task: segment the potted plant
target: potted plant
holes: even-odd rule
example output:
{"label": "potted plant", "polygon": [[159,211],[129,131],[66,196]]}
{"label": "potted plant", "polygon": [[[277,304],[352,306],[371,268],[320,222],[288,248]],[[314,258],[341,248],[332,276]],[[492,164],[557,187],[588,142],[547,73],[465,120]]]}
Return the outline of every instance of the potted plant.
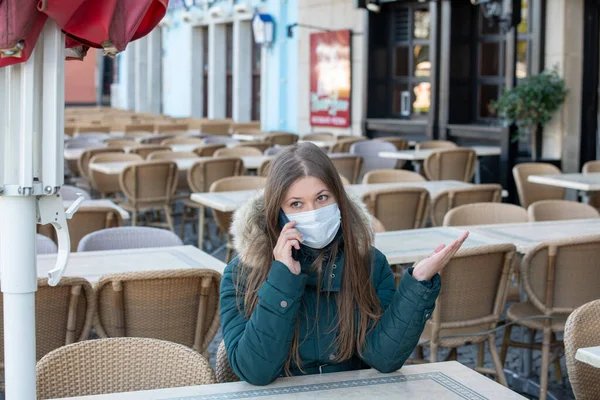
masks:
{"label": "potted plant", "polygon": [[531,134],[531,152],[533,160],[537,160],[538,156],[536,146],[538,135],[538,130],[546,125],[564,102],[568,93],[563,80],[555,69],[551,71],[545,71],[539,74],[530,76],[521,80],[516,86],[509,90],[505,91],[493,105],[499,116],[509,122],[517,124],[517,135],[511,139],[516,140],[527,134]]}

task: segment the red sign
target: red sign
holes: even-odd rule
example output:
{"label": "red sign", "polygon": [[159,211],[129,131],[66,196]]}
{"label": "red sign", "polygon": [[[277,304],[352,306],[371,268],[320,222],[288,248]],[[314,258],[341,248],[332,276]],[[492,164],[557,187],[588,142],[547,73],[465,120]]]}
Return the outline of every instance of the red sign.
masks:
{"label": "red sign", "polygon": [[315,33],[310,35],[310,126],[340,127],[341,128],[350,127],[351,123],[351,30],[346,30]]}

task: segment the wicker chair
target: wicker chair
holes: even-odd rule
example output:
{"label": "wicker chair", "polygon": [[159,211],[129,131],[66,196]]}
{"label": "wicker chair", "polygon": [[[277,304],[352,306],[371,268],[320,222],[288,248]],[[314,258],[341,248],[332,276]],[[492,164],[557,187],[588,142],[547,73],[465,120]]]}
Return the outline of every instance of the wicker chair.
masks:
{"label": "wicker chair", "polygon": [[597,209],[587,204],[565,200],[541,200],[530,205],[527,210],[530,221],[549,221],[599,218],[600,214]]}
{"label": "wicker chair", "polygon": [[[212,184],[217,181],[224,178],[241,175],[243,171],[243,161],[239,158],[230,158],[220,157],[222,158],[204,159],[199,161],[192,166],[188,171],[187,178],[190,189],[193,193],[201,193],[208,192]],[[182,215],[180,237],[184,238],[185,225],[189,222],[194,222],[193,214],[195,209],[199,209],[199,214],[204,218],[205,208],[198,203],[189,199],[184,201],[184,210]],[[199,234],[199,249],[203,239],[203,233]]]}
{"label": "wicker chair", "polygon": [[331,148],[331,153],[349,153],[351,145],[357,142],[367,140],[363,137],[354,137],[352,138],[338,139],[335,143]]}
{"label": "wicker chair", "polygon": [[394,183],[413,182],[426,182],[425,178],[419,174],[411,171],[395,169],[381,169],[371,171],[365,174],[362,181],[363,184]]}
{"label": "wicker chair", "polygon": [[104,142],[109,148],[123,148],[130,147],[128,148],[136,147],[138,144],[135,140],[134,138],[126,138],[120,137],[122,138],[113,139],[109,139]]}
{"label": "wicker chair", "polygon": [[39,256],[39,254],[54,254],[58,252],[57,246],[53,240],[49,237],[38,233],[36,236],[36,252]]}
{"label": "wicker chair", "polygon": [[169,133],[170,134],[183,134],[187,133],[188,129],[188,125],[186,124],[157,124],[156,127],[156,133],[161,134]]}
{"label": "wicker chair", "polygon": [[[121,191],[119,176],[114,174],[105,174],[96,170],[90,169],[89,172],[90,183],[93,189],[99,193],[102,198],[113,196],[117,196]],[[102,153],[96,155],[91,158],[90,163],[125,162],[129,162],[133,163],[138,162],[143,162],[143,158],[139,154],[121,153]]]}
{"label": "wicker chair", "polygon": [[228,136],[230,127],[232,122],[222,121],[208,121],[201,124],[200,129],[201,133],[206,134],[213,135]]}
{"label": "wicker chair", "polygon": [[84,134],[93,133],[107,133],[107,134],[111,132],[111,127],[108,125],[104,125],[92,124],[90,125],[77,125],[75,128],[75,134],[86,135]]}
{"label": "wicker chair", "polygon": [[336,140],[335,136],[331,133],[321,132],[317,133],[313,133],[307,134],[301,137],[301,140],[306,141],[316,141],[333,142]]}
{"label": "wicker chair", "polygon": [[488,202],[484,203],[475,203],[454,207],[445,214],[443,221],[443,226],[469,226],[514,223],[521,223],[528,222],[527,210],[519,206],[503,203],[495,203]]}
{"label": "wicker chair", "polygon": [[217,150],[221,149],[226,148],[226,144],[205,144],[195,148],[194,151],[199,157],[212,157]]}
{"label": "wicker chair", "polygon": [[171,148],[169,146],[155,145],[141,145],[131,149],[131,153],[140,155],[143,159],[148,159],[148,157],[151,153],[159,151],[171,151]]}
{"label": "wicker chair", "polygon": [[452,149],[438,150],[431,153],[424,161],[424,172],[427,179],[432,181],[443,180],[455,180],[467,182],[471,181],[474,175],[477,159],[475,150],[464,148],[456,148]]}
{"label": "wicker chair", "polygon": [[219,328],[219,288],[222,274],[214,270],[195,268],[164,271],[148,271],[106,275],[96,283],[95,287],[98,309],[95,327],[99,337],[146,337],[171,341],[190,347],[209,358],[207,349]]}
{"label": "wicker chair", "polygon": [[431,141],[427,141],[421,142],[416,144],[415,148],[416,150],[439,149],[451,149],[456,148],[458,147],[454,142],[442,140],[435,140]]}
{"label": "wicker chair", "polygon": [[77,252],[131,249],[164,247],[181,246],[184,244],[177,235],[169,231],[163,229],[148,227],[118,227],[114,228],[103,229],[86,235],[79,242]]}
{"label": "wicker chair", "polygon": [[[235,177],[223,178],[212,183],[209,190],[211,192],[236,191],[263,189],[266,183],[266,178],[257,176],[237,176]],[[213,210],[214,217],[218,227],[225,235],[227,240],[226,251],[226,262],[229,262],[231,258],[233,247],[231,235],[229,234],[233,212],[222,212]]]}
{"label": "wicker chair", "polygon": [[[506,325],[502,346],[501,358],[504,363],[509,346],[542,350],[540,381],[540,399],[545,400],[547,396],[549,366],[551,362],[551,347],[561,346],[556,339],[556,334],[564,331],[567,317],[578,307],[590,301],[600,298],[600,269],[597,264],[600,257],[600,235],[592,236],[580,237],[540,244],[527,252],[521,264],[521,272],[522,286],[528,298],[527,302],[514,304],[509,307],[506,314],[507,320],[533,330],[533,338],[536,331],[543,331],[543,340],[541,344],[537,343],[532,344],[513,341],[510,336],[513,325]],[[555,359],[554,364],[557,381],[562,379],[559,360]],[[530,319],[537,315],[550,317],[546,318]]]}
{"label": "wicker chair", "polygon": [[[421,338],[421,343],[428,340],[431,352],[430,362],[438,362],[438,348],[456,348],[477,343],[479,352],[476,370],[483,373],[495,374],[500,383],[507,386],[502,363],[497,351],[495,331],[484,335],[476,333],[492,330],[497,327],[506,304],[506,295],[515,249],[514,245],[493,245],[460,250],[451,260],[441,274],[444,283],[431,318],[427,323]],[[494,365],[494,369],[483,368],[485,342],[486,342]]]}
{"label": "wicker chair", "polygon": [[203,139],[199,138],[189,137],[171,137],[173,138],[168,138],[161,141],[160,145],[165,146],[169,146],[183,144],[196,145],[200,146],[204,144],[204,143]]}
{"label": "wicker chair", "polygon": [[233,148],[223,148],[218,150],[214,152],[214,157],[233,157],[254,156],[262,156],[263,152],[257,148],[249,147],[235,147]]}
{"label": "wicker chair", "polygon": [[399,188],[376,190],[363,194],[362,199],[372,216],[381,221],[387,231],[391,231],[422,228],[426,225],[430,204],[430,197],[427,189],[414,187],[407,187],[405,188]]}
{"label": "wicker chair", "polygon": [[130,134],[128,133],[135,132],[154,133],[155,129],[155,128],[154,124],[128,124],[123,127],[123,132],[126,134]]}
{"label": "wicker chair", "polygon": [[565,189],[558,187],[533,183],[528,181],[529,175],[546,175],[561,174],[561,171],[554,165],[546,163],[523,163],[515,166],[512,171],[518,193],[519,200],[522,207],[527,208],[533,203],[542,200],[563,200],[565,196]]}
{"label": "wicker chair", "polygon": [[[152,161],[165,161],[170,160],[174,161],[180,159],[199,159],[199,157],[196,153],[192,152],[159,151],[150,154],[147,158],[147,160]],[[191,189],[190,189],[187,178],[187,170],[179,170],[178,173],[178,178],[177,191],[183,192],[174,197],[176,199],[188,199],[190,194]]]}
{"label": "wicker chair", "polygon": [[266,136],[264,140],[272,146],[278,145],[280,146],[284,146],[296,144],[298,140],[298,135],[292,133],[282,132],[271,132]]}
{"label": "wicker chair", "polygon": [[341,181],[344,186],[349,185],[350,185],[350,181],[344,176],[343,175],[339,175]]}
{"label": "wicker chair", "polygon": [[166,220],[166,223],[152,223],[156,226],[167,227],[174,232],[174,227],[171,215],[171,202],[174,196],[176,190],[177,184],[178,169],[176,163],[171,161],[148,161],[143,163],[130,165],[125,168],[120,175],[120,181],[121,189],[125,196],[127,201],[122,204],[122,207],[132,212],[132,226],[136,226],[138,212],[157,211],[164,211]]}
{"label": "wicker chair", "polygon": [[231,367],[228,358],[224,341],[221,341],[218,347],[216,358],[215,372],[217,383],[224,383],[237,382],[241,380],[235,373]]}
{"label": "wicker chair", "polygon": [[[584,164],[582,170],[583,174],[594,173],[600,173],[600,161],[589,161]],[[589,195],[589,200],[588,204],[596,208],[596,209],[600,209],[600,193],[593,193]]]}
{"label": "wicker chair", "polygon": [[[35,298],[36,359],[39,360],[50,352],[62,346],[80,341],[84,341],[89,338],[96,310],[96,302],[92,287],[86,279],[73,277],[63,277],[57,286],[50,286],[46,279],[38,279],[38,287]],[[3,295],[0,293],[0,320],[3,320]],[[4,327],[0,325],[0,341],[4,342]],[[0,346],[0,360],[4,361],[4,346]],[[5,368],[2,361],[2,373]],[[3,390],[3,381],[0,390]]]}
{"label": "wicker chair", "polygon": [[338,173],[348,178],[351,183],[356,183],[360,175],[362,168],[363,161],[362,157],[356,155],[338,154],[331,154],[330,158]]}
{"label": "wicker chair", "polygon": [[262,156],[267,149],[271,147],[271,144],[267,142],[261,142],[255,141],[257,142],[247,142],[241,143],[236,146],[236,148],[254,148],[260,151]]}
{"label": "wicker chair", "polygon": [[271,166],[272,159],[265,159],[261,164],[257,172],[257,175],[263,177],[267,177],[269,172],[270,164]]}
{"label": "wicker chair", "polygon": [[[600,346],[600,336],[598,333],[600,329],[600,300],[595,300],[581,306],[571,313],[566,322],[564,335],[565,355],[569,378],[575,397],[582,400],[589,400],[596,399],[600,391],[600,369],[579,361],[575,359],[576,351],[581,348]],[[219,356],[217,356],[217,369],[218,365]]]}
{"label": "wicker chair", "polygon": [[261,126],[261,125],[260,121],[252,121],[254,122],[236,123],[231,123],[229,130],[231,134],[245,131],[260,130]]}
{"label": "wicker chair", "polygon": [[80,195],[83,196],[86,201],[92,198],[89,192],[75,186],[67,185],[63,185],[60,190],[60,194],[64,202],[65,201],[73,201],[77,199]]}
{"label": "wicker chair", "polygon": [[161,135],[152,135],[143,137],[140,141],[141,146],[142,145],[160,145],[164,140],[175,137],[175,135],[163,134]]}
{"label": "wicker chair", "polygon": [[210,384],[216,383],[214,373],[206,359],[196,352],[178,344],[160,340],[143,338],[116,338],[88,341],[63,347],[47,355],[37,364],[37,398],[43,399],[107,394],[111,393]]}
{"label": "wicker chair", "polygon": [[497,203],[501,201],[502,186],[496,184],[483,184],[469,187],[449,189],[438,193],[432,201],[432,208],[431,210],[432,222],[434,226],[442,226],[446,213],[455,207],[461,206],[474,203],[483,203],[488,202]]}
{"label": "wicker chair", "polygon": [[[79,243],[82,238],[90,233],[109,228],[118,227],[123,226],[123,221],[121,216],[115,209],[108,207],[82,207],[75,213],[71,219],[67,221],[69,232],[71,247],[71,252],[78,248]],[[53,240],[56,242],[57,238],[53,236]],[[51,235],[55,235],[54,231]]]}
{"label": "wicker chair", "polygon": [[78,163],[78,169],[82,177],[86,178],[87,180],[91,180],[89,168],[89,165],[92,157],[100,154],[111,153],[124,153],[123,149],[111,148],[92,148],[84,151],[80,157]]}

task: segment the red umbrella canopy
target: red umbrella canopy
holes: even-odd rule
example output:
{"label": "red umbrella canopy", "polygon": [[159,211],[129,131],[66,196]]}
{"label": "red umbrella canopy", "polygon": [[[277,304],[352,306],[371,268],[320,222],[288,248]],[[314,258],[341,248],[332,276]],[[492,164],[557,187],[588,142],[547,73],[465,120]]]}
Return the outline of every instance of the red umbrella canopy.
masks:
{"label": "red umbrella canopy", "polygon": [[106,54],[113,56],[126,48],[128,43],[148,34],[165,15],[169,0],[4,0],[0,0],[0,21],[8,21],[0,26],[0,67],[23,62],[27,60],[48,17],[53,18],[67,35],[66,47],[72,49],[68,58],[82,58],[88,47],[103,48]]}

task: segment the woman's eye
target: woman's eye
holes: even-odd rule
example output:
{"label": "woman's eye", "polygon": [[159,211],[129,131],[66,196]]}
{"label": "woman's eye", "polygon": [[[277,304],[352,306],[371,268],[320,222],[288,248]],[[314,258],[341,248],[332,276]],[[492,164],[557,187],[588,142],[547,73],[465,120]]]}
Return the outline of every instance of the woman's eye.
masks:
{"label": "woman's eye", "polygon": [[316,199],[321,202],[328,200],[326,199],[328,199],[328,196],[326,195],[321,195]]}
{"label": "woman's eye", "polygon": [[301,202],[293,202],[291,205],[292,208],[300,208],[302,206]]}

